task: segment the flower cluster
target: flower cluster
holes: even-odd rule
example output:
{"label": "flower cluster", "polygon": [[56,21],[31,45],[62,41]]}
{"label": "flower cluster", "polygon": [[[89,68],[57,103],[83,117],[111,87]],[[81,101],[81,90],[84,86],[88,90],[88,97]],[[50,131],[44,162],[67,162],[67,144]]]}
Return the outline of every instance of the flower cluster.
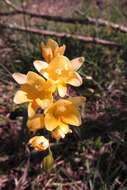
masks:
{"label": "flower cluster", "polygon": [[[53,40],[49,39],[46,45],[41,43],[41,49],[42,55],[46,62],[39,60],[34,61],[33,65],[39,74],[32,71],[29,71],[26,75],[21,73],[14,73],[13,77],[18,84],[20,84],[20,89],[16,93],[13,101],[17,104],[27,103],[28,107],[28,118],[27,125],[29,130],[35,134],[37,130],[43,129],[47,130],[52,137],[58,141],[62,138],[64,138],[66,134],[73,132],[69,125],[76,126],[81,126],[81,119],[80,108],[84,101],[85,101],[85,97],[80,96],[74,97],[70,97],[67,90],[69,85],[76,87],[80,86],[82,83],[82,77],[78,74],[77,70],[80,68],[84,61],[84,57],[80,57],[70,60],[64,55],[65,49],[65,45],[59,47],[57,43]],[[43,136],[33,136],[29,141],[29,143],[35,150],[40,151],[46,150],[50,145],[49,140]]]}

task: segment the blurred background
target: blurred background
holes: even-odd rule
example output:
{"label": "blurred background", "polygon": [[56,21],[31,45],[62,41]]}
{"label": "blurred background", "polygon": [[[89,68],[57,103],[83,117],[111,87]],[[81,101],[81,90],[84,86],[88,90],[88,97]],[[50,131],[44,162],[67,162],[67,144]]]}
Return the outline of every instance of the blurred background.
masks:
{"label": "blurred background", "polygon": [[[127,190],[127,90],[127,0],[29,0],[1,0],[0,3],[0,145],[0,189],[5,190],[25,190],[29,189],[36,190],[83,190]],[[85,62],[79,72],[83,78],[84,82],[80,88],[72,89],[72,93],[85,96],[87,97],[87,102],[85,108],[85,115],[83,109],[83,116],[84,120],[81,128],[75,129],[74,133],[67,137],[58,144],[53,146],[53,153],[55,161],[53,169],[49,172],[44,171],[40,166],[41,161],[44,155],[37,153],[32,153],[29,164],[28,156],[28,152],[26,148],[26,144],[29,138],[29,134],[25,125],[26,120],[22,118],[26,111],[23,106],[18,106],[13,103],[13,98],[18,86],[10,75],[15,72],[27,73],[30,69],[34,71],[33,62],[36,59],[43,59],[41,54],[40,47],[40,42],[45,42],[50,38],[55,40],[60,44],[66,44],[66,50],[65,55],[70,59],[81,56],[85,57]]]}

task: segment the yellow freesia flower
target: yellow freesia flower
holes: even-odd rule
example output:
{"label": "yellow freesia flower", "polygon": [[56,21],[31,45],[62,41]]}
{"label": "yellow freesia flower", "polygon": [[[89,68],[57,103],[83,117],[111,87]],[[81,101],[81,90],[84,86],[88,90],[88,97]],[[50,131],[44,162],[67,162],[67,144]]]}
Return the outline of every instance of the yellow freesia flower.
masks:
{"label": "yellow freesia flower", "polygon": [[71,133],[72,131],[67,124],[62,123],[59,125],[60,126],[56,128],[52,133],[53,138],[54,138],[58,141],[62,138],[64,138],[67,133]]}
{"label": "yellow freesia flower", "polygon": [[[44,113],[45,113],[44,121],[45,127],[47,130],[52,131],[56,129],[58,130],[56,131],[55,131],[53,136],[59,136],[63,137],[64,135],[65,134],[70,131],[68,127],[69,125],[80,126],[81,124],[81,115],[79,111],[78,106],[80,106],[80,102],[79,104],[78,101],[72,98],[71,99],[71,100],[64,99],[60,99],[54,103],[48,108],[46,109]],[[79,99],[81,98],[82,103],[84,99],[83,97],[82,97],[77,98]],[[77,103],[74,103],[75,102]]]}
{"label": "yellow freesia flower", "polygon": [[35,114],[35,116],[31,118],[28,119],[27,124],[28,129],[32,132],[35,132],[40,129],[44,128],[44,115],[42,114]]}
{"label": "yellow freesia flower", "polygon": [[43,75],[46,79],[50,79],[50,80],[54,81],[55,84],[57,89],[60,96],[63,97],[66,95],[67,91],[67,86],[68,84],[76,87],[80,86],[82,83],[82,79],[81,77],[76,71],[80,68],[84,61],[84,58],[82,57],[74,59],[71,61],[66,57],[62,55],[58,55],[53,59],[52,60],[49,64],[45,62],[41,61],[38,60],[34,62],[34,65],[38,72]]}
{"label": "yellow freesia flower", "polygon": [[28,143],[28,145],[29,143],[31,147],[32,147],[37,151],[41,151],[45,150],[49,147],[49,143],[48,139],[47,139],[43,136],[36,136],[32,138],[31,138]]}
{"label": "yellow freesia flower", "polygon": [[65,45],[59,47],[56,41],[55,41],[51,39],[49,39],[46,45],[43,43],[42,42],[41,47],[42,55],[44,58],[48,63],[52,61],[51,60],[55,57],[59,55],[63,55],[65,51]]}
{"label": "yellow freesia flower", "polygon": [[28,115],[29,117],[33,117],[36,112],[36,111],[40,106],[43,110],[44,109],[48,106],[49,106],[53,99],[52,94],[55,90],[55,86],[53,82],[52,81],[43,79],[41,76],[35,73],[30,71],[26,75],[19,73],[14,73],[13,76],[17,83],[19,83],[21,86],[20,91],[19,89],[15,95],[14,100],[15,104],[19,104],[27,102],[28,104]]}

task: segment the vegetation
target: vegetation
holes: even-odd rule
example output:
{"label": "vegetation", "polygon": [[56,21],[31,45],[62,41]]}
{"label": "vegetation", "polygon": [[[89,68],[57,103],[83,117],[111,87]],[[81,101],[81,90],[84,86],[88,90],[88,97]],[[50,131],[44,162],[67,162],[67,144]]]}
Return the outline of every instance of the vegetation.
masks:
{"label": "vegetation", "polygon": [[[71,59],[75,57],[81,56],[85,57],[85,64],[80,68],[79,72],[84,81],[83,85],[78,88],[70,88],[72,95],[84,96],[87,97],[85,113],[83,124],[80,128],[75,128],[74,133],[69,135],[58,143],[53,142],[52,146],[54,161],[53,168],[48,172],[40,167],[42,160],[49,152],[42,152],[30,151],[26,146],[30,136],[26,126],[26,118],[22,116],[26,115],[26,106],[19,107],[13,103],[13,98],[17,88],[16,84],[10,75],[15,72],[21,72],[26,74],[29,70],[34,71],[33,65],[33,61],[37,59],[43,59],[40,50],[40,42],[46,42],[50,36],[44,36],[26,32],[22,32],[3,27],[0,32],[0,55],[1,59],[0,68],[0,134],[1,135],[0,162],[1,167],[0,172],[0,188],[9,190],[14,189],[31,189],[35,190],[44,189],[65,189],[104,190],[123,190],[127,189],[127,162],[126,158],[127,150],[127,91],[127,34],[113,29],[109,26],[99,26],[98,22],[94,25],[75,23],[77,24],[49,21],[43,19],[33,18],[29,16],[17,15],[12,16],[1,16],[0,24],[8,24],[14,25],[14,23],[28,27],[43,29],[50,31],[65,32],[78,35],[90,36],[119,43],[120,47],[113,47],[91,43],[87,43],[83,41],[64,37],[65,38],[52,37],[60,44],[66,44],[66,50],[65,55]],[[66,13],[64,8],[60,10],[58,1],[54,1],[54,5],[48,0],[48,9],[46,1],[42,5],[53,15],[58,16],[54,10],[58,10],[59,16],[64,16],[83,19],[87,17],[100,18],[126,26],[126,0],[100,1],[89,1],[85,0],[79,1],[75,0],[72,9],[73,10],[70,14],[69,2],[63,1],[62,7],[66,6]],[[10,1],[20,7],[22,2],[30,11],[35,11],[32,5],[36,4],[39,9],[41,1],[35,3],[31,0],[27,1]],[[6,5],[3,0],[1,4],[0,12],[8,12],[14,10]]]}

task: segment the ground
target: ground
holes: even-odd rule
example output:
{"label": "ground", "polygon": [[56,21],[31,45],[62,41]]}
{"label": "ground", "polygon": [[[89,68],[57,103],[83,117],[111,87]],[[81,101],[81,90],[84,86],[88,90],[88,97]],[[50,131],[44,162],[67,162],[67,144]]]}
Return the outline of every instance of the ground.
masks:
{"label": "ground", "polygon": [[[17,190],[25,189],[40,190],[38,189],[48,190],[52,189],[67,190],[116,190],[123,190],[127,188],[127,162],[126,158],[127,152],[127,129],[127,92],[126,88],[127,84],[126,70],[125,70],[127,61],[126,54],[126,46],[122,49],[111,49],[89,44],[88,45],[72,41],[64,41],[72,49],[68,52],[70,56],[79,55],[79,52],[86,56],[86,74],[92,75],[97,80],[92,82],[84,80],[84,84],[79,91],[72,89],[72,93],[77,93],[87,96],[87,101],[85,109],[85,118],[82,127],[74,131],[74,133],[68,136],[58,144],[53,143],[52,148],[55,161],[52,171],[46,172],[41,166],[42,158],[46,155],[28,149],[27,142],[30,135],[23,123],[22,125],[24,111],[24,107],[17,106],[13,102],[14,94],[18,87],[11,77],[11,73],[18,71],[26,72],[29,67],[31,68],[32,62],[35,58],[41,57],[39,48],[31,48],[31,42],[37,45],[36,41],[42,40],[32,36],[22,35],[9,30],[1,29],[0,34],[0,56],[1,60],[0,67],[0,145],[0,163],[1,167],[0,174],[0,189],[7,190],[13,190],[17,184]],[[86,8],[82,7],[83,1],[77,0],[72,1],[44,0],[24,1],[24,7],[33,11],[52,15],[69,16],[74,16],[82,12],[92,8],[88,5],[93,5],[95,11],[90,12],[90,16],[96,16],[98,7],[95,1],[85,1]],[[112,11],[110,18],[120,23],[126,24],[126,1],[115,1],[118,4],[123,7],[108,9],[114,6],[114,1],[102,1],[100,2],[104,2],[103,7],[108,11]],[[64,30],[71,30],[72,33],[81,31],[84,35],[84,28],[78,25],[72,26],[62,25],[40,21],[35,22],[37,19],[31,19],[31,26],[40,24],[49,29]],[[106,31],[99,29],[99,37],[104,37],[108,34],[108,38],[121,42],[126,41],[126,34],[122,34],[119,38],[115,32],[110,37],[111,30]],[[24,18],[18,15],[13,17],[5,18],[2,17],[3,21],[10,24],[16,22],[19,24],[24,24]],[[96,35],[96,31],[91,28],[85,26],[88,33]],[[88,93],[87,88],[93,88],[95,93]],[[102,11],[103,18],[107,18],[106,12]],[[12,1],[17,3],[19,6],[19,1]],[[4,6],[5,11],[9,9]],[[28,49],[32,50],[28,54]],[[26,18],[28,24],[29,18]]]}

